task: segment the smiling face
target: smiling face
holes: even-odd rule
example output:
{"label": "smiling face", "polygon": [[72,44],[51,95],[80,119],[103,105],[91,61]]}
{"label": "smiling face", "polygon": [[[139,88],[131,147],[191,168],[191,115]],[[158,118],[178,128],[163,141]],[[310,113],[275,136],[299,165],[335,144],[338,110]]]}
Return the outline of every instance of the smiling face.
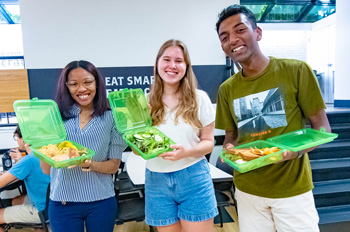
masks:
{"label": "smiling face", "polygon": [[222,48],[226,55],[230,57],[234,61],[239,63],[243,66],[250,63],[256,54],[260,54],[260,49],[258,45],[258,41],[261,40],[262,30],[258,27],[253,29],[252,25],[248,19],[244,14],[236,14],[224,20],[220,25],[218,33]]}
{"label": "smiling face", "polygon": [[162,78],[164,85],[178,86],[179,85],[181,80],[185,75],[187,67],[187,65],[184,59],[184,56],[183,51],[180,47],[176,46],[172,46],[167,48],[159,59],[158,61],[157,68],[160,77]]}
{"label": "smiling face", "polygon": [[72,97],[82,108],[86,108],[93,109],[93,100],[96,94],[96,84],[95,77],[90,73],[84,69],[82,68],[76,68],[71,71],[68,75],[67,85],[70,93]]}

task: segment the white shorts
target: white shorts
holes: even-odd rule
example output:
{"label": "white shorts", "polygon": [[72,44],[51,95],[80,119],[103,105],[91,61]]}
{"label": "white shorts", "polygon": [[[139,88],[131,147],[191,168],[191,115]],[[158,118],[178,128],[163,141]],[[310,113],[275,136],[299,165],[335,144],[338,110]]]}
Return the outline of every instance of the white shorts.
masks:
{"label": "white shorts", "polygon": [[29,201],[29,199],[27,195],[24,200],[24,204],[7,207],[4,210],[4,221],[7,223],[21,222],[24,223],[40,223],[40,219],[39,217],[37,208],[32,204]]}
{"label": "white shorts", "polygon": [[273,198],[266,198],[248,194],[236,189],[235,193],[235,197],[237,201],[238,211],[238,216],[240,232],[250,232],[254,231],[265,232],[273,232],[277,231],[282,232],[286,231],[291,232],[319,232],[318,224],[319,220],[318,214],[315,205],[312,191],[299,195],[293,197],[272,199]]}

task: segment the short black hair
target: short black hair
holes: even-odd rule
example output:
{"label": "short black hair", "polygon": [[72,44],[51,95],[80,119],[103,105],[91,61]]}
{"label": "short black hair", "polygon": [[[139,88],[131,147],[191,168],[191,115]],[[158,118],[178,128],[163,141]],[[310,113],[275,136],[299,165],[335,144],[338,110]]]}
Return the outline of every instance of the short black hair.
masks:
{"label": "short black hair", "polygon": [[17,126],[14,132],[14,135],[17,135],[17,137],[22,138],[22,134],[19,126],[17,124]]}
{"label": "short black hair", "polygon": [[252,25],[253,29],[256,29],[257,27],[256,18],[252,11],[247,8],[247,7],[240,5],[235,4],[233,5],[226,7],[228,8],[223,9],[221,13],[219,13],[218,18],[218,20],[216,24],[216,30],[218,34],[219,32],[219,28],[221,23],[226,19],[232,16],[240,13],[246,15]]}

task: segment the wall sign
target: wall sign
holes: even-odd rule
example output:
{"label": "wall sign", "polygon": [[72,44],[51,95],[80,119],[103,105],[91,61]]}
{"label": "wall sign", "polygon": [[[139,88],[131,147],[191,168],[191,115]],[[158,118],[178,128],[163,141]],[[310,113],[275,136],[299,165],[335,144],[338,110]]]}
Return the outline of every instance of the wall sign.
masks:
{"label": "wall sign", "polygon": [[[99,70],[104,77],[107,90],[107,94],[112,91],[116,91],[127,88],[139,88],[143,89],[145,93],[149,93],[150,84],[152,84],[154,79],[152,66],[147,66],[143,67],[119,67],[99,68]],[[55,95],[56,84],[62,69],[28,69],[29,88],[30,92],[30,98],[37,97],[40,99],[53,99]],[[196,66],[193,66],[194,72],[198,80],[198,84],[199,88],[207,92],[212,102],[215,103],[218,89],[221,83],[229,77],[229,72],[225,65],[200,65]]]}

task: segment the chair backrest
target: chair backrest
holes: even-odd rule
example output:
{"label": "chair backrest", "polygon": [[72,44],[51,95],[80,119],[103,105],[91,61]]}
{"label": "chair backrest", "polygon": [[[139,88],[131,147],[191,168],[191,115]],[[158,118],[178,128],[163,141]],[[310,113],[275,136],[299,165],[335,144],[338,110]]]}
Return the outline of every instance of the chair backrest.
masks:
{"label": "chair backrest", "polygon": [[115,180],[114,187],[117,199],[117,206],[118,210],[117,213],[116,224],[119,225],[123,224],[124,222],[135,221],[139,222],[144,220],[145,216],[145,205],[144,192],[143,194],[144,186],[140,187],[134,186],[128,175],[126,171],[123,171],[124,163],[122,161],[120,168],[122,171],[118,174],[116,174],[116,178]]}
{"label": "chair backrest", "polygon": [[[231,180],[227,181],[217,182],[214,182],[214,187],[216,190],[225,191],[230,191],[233,186],[233,181]],[[216,167],[221,170],[231,175],[233,175],[233,168],[227,164],[223,162],[222,162],[220,157],[218,157],[216,163]]]}
{"label": "chair backrest", "polygon": [[121,161],[118,169],[116,173],[112,174],[113,179],[114,177],[114,182],[116,182],[119,177],[120,180],[120,175],[125,176],[123,175],[125,164],[125,162]]}
{"label": "chair backrest", "polygon": [[45,209],[41,211],[38,213],[42,212],[43,215],[46,222],[48,219],[48,210],[49,204],[50,188],[50,183],[49,183],[47,188],[46,197]]}
{"label": "chair backrest", "polygon": [[235,174],[234,173],[234,169],[226,163],[224,161],[223,163],[220,157],[218,157],[216,163],[216,165],[215,166],[225,172],[231,175]]}
{"label": "chair backrest", "polygon": [[206,158],[209,163],[210,161],[211,153],[209,153],[205,155]]}
{"label": "chair backrest", "polygon": [[132,198],[130,199],[118,200],[118,205],[116,223],[118,225],[120,225],[126,222],[132,221],[136,221],[139,222],[144,220],[145,218],[145,199],[143,198]]}

